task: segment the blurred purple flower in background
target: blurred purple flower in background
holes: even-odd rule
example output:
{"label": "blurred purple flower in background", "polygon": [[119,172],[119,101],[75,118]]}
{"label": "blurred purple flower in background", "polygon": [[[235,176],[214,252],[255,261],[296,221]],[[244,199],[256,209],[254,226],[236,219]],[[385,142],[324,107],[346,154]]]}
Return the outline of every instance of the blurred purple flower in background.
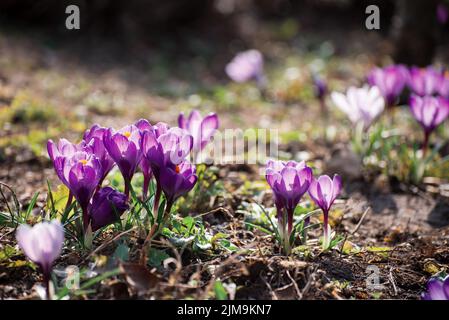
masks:
{"label": "blurred purple flower in background", "polygon": [[443,97],[448,99],[449,97],[449,72],[447,71],[446,71],[441,74],[440,81],[438,88],[438,93]]}
{"label": "blurred purple flower in background", "polygon": [[178,123],[179,127],[188,131],[193,138],[193,146],[192,151],[194,154],[194,161],[198,160],[197,159],[198,153],[202,151],[207,144],[211,139],[215,132],[218,128],[219,124],[218,117],[215,113],[211,113],[203,118],[197,110],[193,110],[190,114],[187,119],[182,112],[178,118]]}
{"label": "blurred purple flower in background", "polygon": [[432,278],[428,281],[427,286],[427,291],[424,293],[422,293],[421,298],[424,300],[449,300],[449,276],[447,276],[444,280],[436,278]]}
{"label": "blurred purple flower in background", "polygon": [[239,53],[233,58],[231,62],[227,64],[225,70],[228,76],[234,81],[240,83],[255,80],[259,85],[263,85],[264,80],[263,63],[263,57],[261,53],[257,50],[250,50]]}
{"label": "blurred purple flower in background", "polygon": [[440,3],[437,6],[436,13],[438,22],[443,25],[447,23],[449,16],[449,12],[446,4]]}
{"label": "blurred purple flower in background", "polygon": [[331,95],[333,102],[339,109],[345,113],[353,124],[363,123],[365,129],[369,127],[373,121],[375,119],[381,114],[385,107],[385,101],[380,91],[376,86],[370,88],[367,86],[361,87],[363,88],[350,87],[345,94],[337,92],[333,92]]}
{"label": "blurred purple flower in background", "polygon": [[313,178],[308,191],[310,196],[317,206],[319,206],[323,212],[323,226],[324,228],[323,245],[324,248],[328,248],[330,242],[328,222],[328,217],[330,209],[333,203],[340,193],[342,186],[341,177],[335,174],[332,180],[328,175],[322,175],[317,179]]}
{"label": "blurred purple flower in background", "polygon": [[431,66],[425,68],[411,67],[409,70],[408,85],[412,92],[417,95],[422,96],[433,95],[438,93],[441,80],[441,73]]}
{"label": "blurred purple flower in background", "polygon": [[449,101],[441,97],[434,97],[430,96],[420,97],[416,95],[412,95],[410,99],[410,105],[411,111],[414,117],[424,130],[424,134],[423,151],[425,155],[427,149],[429,137],[433,130],[437,127],[444,121],[448,118],[449,114]]}
{"label": "blurred purple flower in background", "polygon": [[[289,238],[293,227],[293,217],[294,211],[301,198],[307,191],[312,180],[312,170],[303,162],[298,163],[294,161],[285,162],[269,160],[266,166],[266,179],[268,183],[273,191],[275,203],[277,210],[277,216],[279,225],[284,238]],[[287,218],[287,222],[285,219],[285,213]],[[287,224],[287,230],[284,229]]]}
{"label": "blurred purple flower in background", "polygon": [[388,106],[393,106],[396,102],[398,98],[401,94],[408,80],[408,72],[407,68],[401,65],[393,65],[382,68],[376,68],[372,69],[368,76],[368,81],[370,85],[378,87],[381,93],[386,100]]}
{"label": "blurred purple flower in background", "polygon": [[323,101],[328,91],[328,88],[326,82],[320,77],[316,74],[313,74],[312,77],[314,87],[314,91],[315,97],[321,101]]}
{"label": "blurred purple flower in background", "polygon": [[93,232],[103,227],[113,223],[119,220],[124,211],[128,209],[127,198],[125,194],[118,191],[110,187],[104,187],[97,191],[93,197],[90,206],[89,204],[88,212],[92,229]]}
{"label": "blurred purple flower in background", "polygon": [[53,220],[50,222],[42,222],[31,227],[27,225],[20,225],[17,230],[16,237],[19,245],[29,259],[41,267],[44,278],[44,281],[47,288],[47,300],[50,294],[49,285],[53,262],[60,256],[62,250],[64,239],[64,230],[62,224],[57,220]]}
{"label": "blurred purple flower in background", "polygon": [[115,131],[111,128],[106,131],[104,138],[104,144],[106,149],[119,168],[125,181],[125,194],[129,197],[129,191],[132,178],[142,158],[141,145],[141,134],[139,129],[134,125],[129,125],[117,131]]}

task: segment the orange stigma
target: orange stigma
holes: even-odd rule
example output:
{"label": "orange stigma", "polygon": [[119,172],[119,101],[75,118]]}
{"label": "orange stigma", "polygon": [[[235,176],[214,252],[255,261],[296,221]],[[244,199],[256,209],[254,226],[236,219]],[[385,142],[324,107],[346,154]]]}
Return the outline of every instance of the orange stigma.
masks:
{"label": "orange stigma", "polygon": [[176,165],[175,169],[176,173],[180,174],[178,173],[180,173],[180,169],[179,165]]}
{"label": "orange stigma", "polygon": [[122,134],[127,138],[129,138],[131,136],[131,132],[127,131]]}
{"label": "orange stigma", "polygon": [[83,165],[86,165],[88,162],[88,160],[84,159],[80,159],[79,162],[80,163]]}

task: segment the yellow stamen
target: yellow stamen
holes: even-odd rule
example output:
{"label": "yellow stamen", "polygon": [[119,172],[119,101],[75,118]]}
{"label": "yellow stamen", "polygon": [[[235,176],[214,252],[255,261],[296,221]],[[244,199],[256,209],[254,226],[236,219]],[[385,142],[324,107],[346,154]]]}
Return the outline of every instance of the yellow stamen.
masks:
{"label": "yellow stamen", "polygon": [[122,134],[127,138],[129,138],[131,136],[131,132],[127,131]]}
{"label": "yellow stamen", "polygon": [[79,162],[80,163],[83,165],[86,165],[88,162],[88,160],[84,159],[80,159]]}

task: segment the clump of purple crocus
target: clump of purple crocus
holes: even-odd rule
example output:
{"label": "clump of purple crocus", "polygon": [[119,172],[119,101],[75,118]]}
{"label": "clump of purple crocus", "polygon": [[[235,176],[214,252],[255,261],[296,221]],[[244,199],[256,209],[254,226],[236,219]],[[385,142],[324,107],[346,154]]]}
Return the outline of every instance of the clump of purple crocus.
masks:
{"label": "clump of purple crocus", "polygon": [[196,163],[199,159],[198,158],[199,154],[205,147],[210,141],[215,132],[218,128],[219,124],[218,117],[215,113],[211,113],[203,118],[197,110],[193,110],[187,118],[181,112],[178,118],[178,126],[181,128],[186,130],[193,138],[193,148],[192,146],[193,159]]}
{"label": "clump of purple crocus", "polygon": [[111,187],[105,187],[98,190],[93,197],[88,209],[88,213],[90,220],[90,224],[93,232],[103,227],[116,222],[119,221],[120,217],[123,213],[123,212],[129,208],[127,201],[127,196],[123,193],[119,192]]}
{"label": "clump of purple crocus", "polygon": [[424,156],[428,148],[429,138],[430,134],[444,121],[449,117],[449,101],[441,97],[434,97],[430,96],[420,97],[413,94],[410,99],[410,105],[411,111],[414,117],[424,130],[424,138],[422,148]]}
{"label": "clump of purple crocus", "polygon": [[239,83],[251,81],[255,81],[260,87],[264,86],[263,57],[261,53],[257,50],[250,50],[238,53],[226,67],[225,70],[228,76],[234,81]]}
{"label": "clump of purple crocus", "polygon": [[428,281],[427,286],[427,291],[424,293],[422,293],[421,298],[424,300],[449,300],[449,276],[447,276],[444,280],[442,279],[436,278],[432,278]]}
{"label": "clump of purple crocus", "polygon": [[268,183],[273,191],[275,203],[277,210],[278,225],[283,244],[284,252],[289,255],[291,248],[290,239],[293,227],[293,219],[294,211],[301,198],[307,191],[312,180],[312,170],[303,162],[298,163],[294,161],[285,162],[269,160],[266,167],[266,179]]}
{"label": "clump of purple crocus", "polygon": [[320,207],[323,213],[323,226],[324,230],[323,235],[323,248],[326,249],[330,246],[330,235],[328,221],[328,217],[330,209],[333,203],[340,193],[342,186],[341,177],[335,174],[332,180],[328,175],[322,175],[317,179],[313,178],[313,179],[308,190],[309,195],[319,208]]}
{"label": "clump of purple crocus", "polygon": [[368,83],[372,86],[378,87],[381,93],[386,100],[388,106],[394,106],[398,98],[401,94],[408,81],[408,71],[406,67],[402,65],[392,65],[382,68],[376,68],[372,69],[368,76]]}
{"label": "clump of purple crocus", "polygon": [[49,284],[53,263],[60,255],[62,250],[64,239],[64,230],[62,225],[57,219],[50,222],[42,222],[31,227],[27,225],[22,225],[18,227],[16,235],[17,240],[20,247],[24,252],[26,256],[41,268],[43,275],[43,279],[46,286],[47,299],[50,299],[50,288]]}

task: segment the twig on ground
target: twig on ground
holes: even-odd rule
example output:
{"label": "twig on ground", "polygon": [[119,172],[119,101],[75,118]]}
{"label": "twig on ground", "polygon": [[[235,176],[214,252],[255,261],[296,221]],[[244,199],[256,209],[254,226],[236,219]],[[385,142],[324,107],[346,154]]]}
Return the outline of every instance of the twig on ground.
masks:
{"label": "twig on ground", "polygon": [[353,235],[357,232],[364,220],[369,211],[370,211],[371,207],[368,207],[363,214],[355,228],[349,233],[352,235]]}
{"label": "twig on ground", "polygon": [[111,243],[117,240],[123,236],[129,233],[137,228],[138,227],[134,227],[121,233],[117,235],[111,239],[103,243],[88,255],[83,261],[83,262],[85,261],[92,256],[103,249],[104,248]]}

